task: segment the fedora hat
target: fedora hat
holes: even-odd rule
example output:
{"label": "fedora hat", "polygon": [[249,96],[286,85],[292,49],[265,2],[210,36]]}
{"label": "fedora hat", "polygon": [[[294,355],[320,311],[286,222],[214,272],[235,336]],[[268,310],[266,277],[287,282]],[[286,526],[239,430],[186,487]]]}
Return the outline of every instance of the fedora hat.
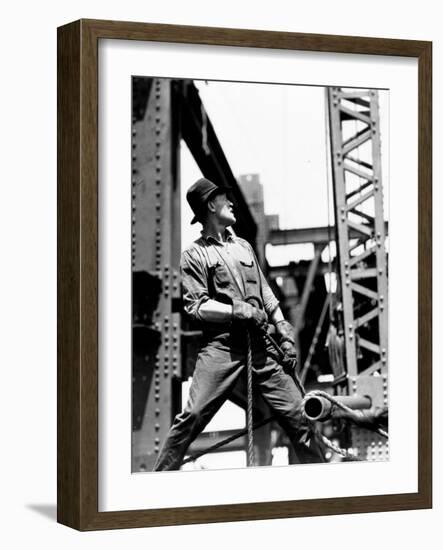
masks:
{"label": "fedora hat", "polygon": [[201,178],[192,185],[187,192],[186,197],[189,204],[194,214],[191,224],[196,223],[203,212],[204,207],[210,198],[216,194],[230,191],[230,188],[223,186],[218,186],[206,178]]}

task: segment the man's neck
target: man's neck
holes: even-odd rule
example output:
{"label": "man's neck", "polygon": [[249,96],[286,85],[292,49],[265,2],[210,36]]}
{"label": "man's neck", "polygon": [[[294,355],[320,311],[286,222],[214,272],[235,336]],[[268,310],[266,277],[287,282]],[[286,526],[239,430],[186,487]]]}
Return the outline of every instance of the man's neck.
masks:
{"label": "man's neck", "polygon": [[215,220],[208,220],[203,227],[202,234],[205,238],[210,237],[220,242],[225,242],[227,237],[226,226],[219,223]]}

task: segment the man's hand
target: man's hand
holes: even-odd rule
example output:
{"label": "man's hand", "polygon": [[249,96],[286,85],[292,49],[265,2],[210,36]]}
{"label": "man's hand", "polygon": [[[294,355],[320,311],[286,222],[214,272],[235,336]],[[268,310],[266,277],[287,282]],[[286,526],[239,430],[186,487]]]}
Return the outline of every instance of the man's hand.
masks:
{"label": "man's hand", "polygon": [[282,320],[275,324],[277,334],[280,336],[280,346],[285,356],[283,361],[283,365],[287,371],[295,368],[297,364],[297,352],[295,346],[295,336],[293,328],[290,323],[285,320]]}
{"label": "man's hand", "polygon": [[286,341],[284,341],[280,346],[285,355],[286,356],[291,359],[293,359],[297,360],[297,352],[295,346],[292,342]]}
{"label": "man's hand", "polygon": [[262,328],[266,326],[267,320],[267,316],[265,312],[257,308],[246,302],[239,300],[233,300],[232,313],[232,319],[236,321],[244,321],[250,323],[254,326],[258,328]]}

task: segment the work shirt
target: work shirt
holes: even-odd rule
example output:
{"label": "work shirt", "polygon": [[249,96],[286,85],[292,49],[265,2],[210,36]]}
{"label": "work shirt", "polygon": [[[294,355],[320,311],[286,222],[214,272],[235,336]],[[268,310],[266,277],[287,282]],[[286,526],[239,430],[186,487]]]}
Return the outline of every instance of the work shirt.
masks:
{"label": "work shirt", "polygon": [[226,229],[226,240],[221,242],[210,236],[202,236],[188,247],[182,254],[181,263],[184,309],[193,319],[202,320],[199,315],[199,308],[205,302],[212,299],[229,304],[234,300],[244,300],[249,297],[257,298],[261,301],[264,310],[269,316],[275,309],[279,303],[269,286],[259,266],[253,250],[249,243]]}

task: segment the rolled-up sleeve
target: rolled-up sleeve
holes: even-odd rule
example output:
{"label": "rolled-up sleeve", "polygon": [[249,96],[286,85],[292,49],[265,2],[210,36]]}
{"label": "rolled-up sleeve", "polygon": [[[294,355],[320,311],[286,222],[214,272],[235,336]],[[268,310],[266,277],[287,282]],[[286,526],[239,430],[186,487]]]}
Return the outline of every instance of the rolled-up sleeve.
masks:
{"label": "rolled-up sleeve", "polygon": [[186,251],[182,254],[181,261],[181,273],[183,289],[183,301],[184,311],[191,317],[197,320],[201,320],[199,313],[199,309],[202,304],[209,300],[208,290],[207,273],[206,267],[202,263],[199,257],[191,251]]}
{"label": "rolled-up sleeve", "polygon": [[259,270],[262,288],[263,304],[264,309],[268,316],[270,316],[274,310],[279,306],[279,302],[275,296],[264,276],[260,268],[258,268]]}

